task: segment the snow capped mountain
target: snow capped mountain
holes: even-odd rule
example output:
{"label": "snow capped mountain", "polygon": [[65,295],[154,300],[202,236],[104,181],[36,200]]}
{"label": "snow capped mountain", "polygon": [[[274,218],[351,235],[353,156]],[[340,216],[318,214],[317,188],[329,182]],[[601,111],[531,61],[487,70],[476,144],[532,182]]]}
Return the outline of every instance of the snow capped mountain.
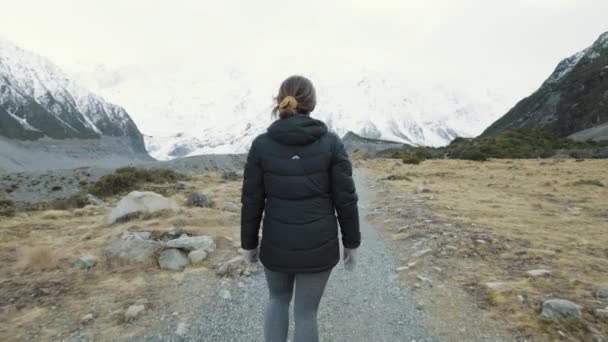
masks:
{"label": "snow capped mountain", "polygon": [[[287,69],[255,71],[220,67],[213,68],[174,63],[175,64],[150,67],[130,67],[113,70],[105,66],[83,67],[73,71],[75,77],[105,96],[126,106],[147,135],[145,139],[148,152],[158,160],[200,154],[245,152],[255,136],[263,132],[271,122],[270,112],[273,105],[272,98],[283,78],[290,75]],[[442,85],[407,81],[407,77],[391,73],[382,73],[363,70],[357,73],[334,71],[330,72],[309,72],[304,75],[311,78],[317,89],[318,104],[312,116],[325,121],[331,129],[342,136],[349,130],[365,137],[397,141],[415,145],[441,146],[448,143],[457,136],[476,136],[499,116],[508,110],[508,104],[503,98],[488,91],[467,91]]]}
{"label": "snow capped mountain", "polygon": [[130,143],[133,151],[145,153],[143,137],[137,127],[123,108],[105,101],[103,98],[94,94],[70,80],[64,72],[46,58],[20,48],[8,41],[0,39],[0,134],[9,138],[31,140],[46,136],[57,139],[76,138],[97,138],[101,136],[126,137]]}

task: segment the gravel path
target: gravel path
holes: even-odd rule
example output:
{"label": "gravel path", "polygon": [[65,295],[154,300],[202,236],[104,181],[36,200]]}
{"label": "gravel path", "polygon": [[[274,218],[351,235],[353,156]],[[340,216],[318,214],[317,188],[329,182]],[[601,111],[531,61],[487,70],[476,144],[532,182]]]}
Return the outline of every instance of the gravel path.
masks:
{"label": "gravel path", "polygon": [[[372,196],[363,176],[357,172],[356,177],[360,199],[363,241],[356,270],[352,272],[344,271],[342,262],[334,269],[321,304],[319,316],[321,341],[372,341],[376,342],[389,341],[437,341],[422,325],[422,313],[417,309],[411,290],[400,286],[396,274],[396,262],[387,245],[365,218],[367,206],[371,203]],[[264,277],[261,273],[253,277],[239,280],[229,281],[222,285],[211,289],[209,293],[202,293],[190,279],[190,286],[180,286],[180,292],[188,292],[183,295],[189,299],[187,310],[191,310],[194,318],[182,325],[182,329],[178,332],[179,318],[171,318],[171,311],[164,314],[170,318],[159,323],[158,330],[140,340],[149,341],[263,341],[262,324],[264,307],[268,298]]]}

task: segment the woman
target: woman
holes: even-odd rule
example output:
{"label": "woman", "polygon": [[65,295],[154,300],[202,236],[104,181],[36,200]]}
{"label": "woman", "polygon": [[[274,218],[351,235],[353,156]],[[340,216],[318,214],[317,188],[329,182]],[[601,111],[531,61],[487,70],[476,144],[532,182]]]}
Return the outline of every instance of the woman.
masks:
{"label": "woman", "polygon": [[332,269],[340,260],[337,220],[339,221],[344,249],[345,269],[353,270],[355,263],[355,252],[360,243],[360,233],[356,191],[352,176],[352,167],[340,138],[335,133],[330,133],[324,123],[309,116],[316,106],[316,94],[312,83],[302,76],[291,76],[282,83],[276,98],[277,105],[273,111],[273,117],[279,117],[267,130],[253,141],[246,162],[242,192],[241,243],[249,260],[256,262],[260,223],[263,215],[263,229],[259,257],[264,266],[270,297],[264,324],[265,341],[287,341],[289,308],[295,285],[294,306],[295,331],[293,342],[318,342],[317,314],[319,303]]}

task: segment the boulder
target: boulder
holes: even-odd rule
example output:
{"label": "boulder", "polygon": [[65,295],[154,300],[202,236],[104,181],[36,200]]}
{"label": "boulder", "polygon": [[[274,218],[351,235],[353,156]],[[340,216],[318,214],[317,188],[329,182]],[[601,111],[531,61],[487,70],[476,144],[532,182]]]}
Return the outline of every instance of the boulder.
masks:
{"label": "boulder", "polygon": [[132,305],[125,311],[124,318],[126,322],[130,322],[141,316],[145,310],[145,306],[143,305]]}
{"label": "boulder", "polygon": [[195,236],[191,237],[183,233],[179,238],[167,241],[166,246],[169,248],[176,248],[183,249],[188,251],[201,250],[208,252],[212,252],[216,248],[216,244],[212,238],[208,236]]}
{"label": "boulder", "polygon": [[97,259],[95,256],[91,255],[83,255],[79,257],[74,261],[73,266],[78,268],[85,269],[90,269],[96,265],[97,263]]}
{"label": "boulder", "polygon": [[193,192],[189,194],[188,193],[186,204],[190,206],[199,207],[211,207],[213,203],[209,200],[207,196],[201,193],[197,192]]}
{"label": "boulder", "polygon": [[156,261],[156,256],[162,247],[160,243],[150,240],[144,240],[135,238],[129,239],[117,238],[110,241],[104,251],[104,257],[111,263],[124,264],[154,264]]}
{"label": "boulder", "polygon": [[188,258],[190,262],[192,265],[196,265],[200,264],[207,258],[208,254],[205,250],[196,250],[194,251],[193,251],[188,254]]}
{"label": "boulder", "polygon": [[188,259],[183,251],[174,248],[170,248],[163,251],[159,256],[158,263],[161,269],[173,271],[179,271],[183,270],[188,263]]}
{"label": "boulder", "polygon": [[173,211],[175,212],[179,210],[178,204],[172,199],[153,192],[147,192],[133,191],[119,201],[116,206],[111,212],[107,220],[107,224],[112,224],[119,220],[127,217],[130,215],[138,213],[145,213],[149,214],[164,211]]}
{"label": "boulder", "polygon": [[223,210],[225,211],[237,213],[240,212],[241,207],[235,204],[236,203],[229,202],[224,205]]}
{"label": "boulder", "polygon": [[534,269],[536,270],[531,270],[527,271],[527,274],[531,277],[535,277],[533,278],[547,276],[551,275],[552,272],[550,270],[542,269]]}
{"label": "boulder", "polygon": [[543,302],[541,311],[540,318],[544,320],[553,320],[566,317],[577,318],[581,318],[581,311],[582,307],[570,301],[562,299],[550,299]]}

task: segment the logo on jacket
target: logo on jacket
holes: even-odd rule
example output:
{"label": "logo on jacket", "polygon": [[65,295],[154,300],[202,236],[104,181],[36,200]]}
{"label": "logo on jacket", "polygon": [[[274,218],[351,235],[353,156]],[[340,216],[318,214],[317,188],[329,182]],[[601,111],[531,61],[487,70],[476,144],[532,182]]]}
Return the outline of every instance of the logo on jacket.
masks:
{"label": "logo on jacket", "polygon": [[297,155],[295,155],[291,158],[292,160],[299,159],[301,158]]}

